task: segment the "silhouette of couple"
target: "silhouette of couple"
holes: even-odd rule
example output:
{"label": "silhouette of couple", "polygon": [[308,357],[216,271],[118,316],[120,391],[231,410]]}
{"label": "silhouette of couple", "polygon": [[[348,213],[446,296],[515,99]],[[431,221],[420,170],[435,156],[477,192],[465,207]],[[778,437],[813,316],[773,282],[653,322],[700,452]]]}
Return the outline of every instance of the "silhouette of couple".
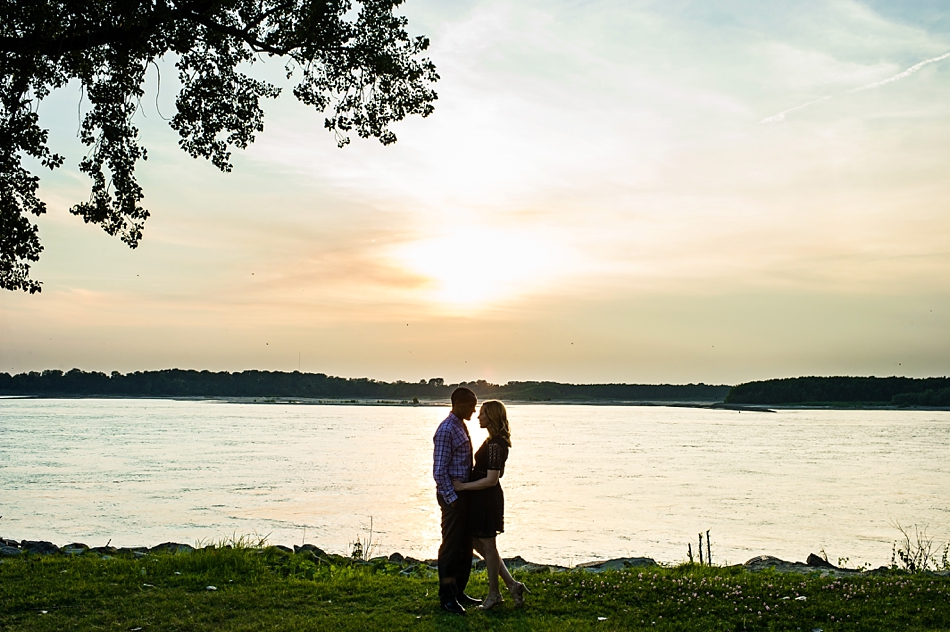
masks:
{"label": "silhouette of couple", "polygon": [[[490,400],[482,403],[478,416],[479,424],[490,435],[474,455],[470,435],[465,422],[471,419],[478,405],[476,393],[462,386],[452,393],[452,411],[436,430],[434,437],[433,474],[437,489],[437,500],[441,510],[442,542],[438,553],[439,598],[442,609],[454,614],[465,615],[465,606],[475,606],[486,611],[504,601],[499,590],[499,575],[503,580],[516,605],[523,605],[526,586],[512,578],[496,547],[496,535],[504,531],[504,497],[500,483],[511,442],[506,409],[500,401]],[[486,561],[490,591],[483,601],[465,594],[472,565],[473,549]]]}

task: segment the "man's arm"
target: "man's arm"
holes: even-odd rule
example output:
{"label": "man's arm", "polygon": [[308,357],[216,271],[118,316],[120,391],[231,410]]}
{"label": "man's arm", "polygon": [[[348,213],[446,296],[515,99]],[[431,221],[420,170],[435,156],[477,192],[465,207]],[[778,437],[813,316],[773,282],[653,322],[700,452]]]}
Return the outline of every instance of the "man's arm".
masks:
{"label": "man's arm", "polygon": [[458,497],[448,473],[448,467],[454,448],[451,433],[446,426],[440,426],[434,437],[433,474],[437,487],[438,493],[442,496],[446,503],[452,504]]}

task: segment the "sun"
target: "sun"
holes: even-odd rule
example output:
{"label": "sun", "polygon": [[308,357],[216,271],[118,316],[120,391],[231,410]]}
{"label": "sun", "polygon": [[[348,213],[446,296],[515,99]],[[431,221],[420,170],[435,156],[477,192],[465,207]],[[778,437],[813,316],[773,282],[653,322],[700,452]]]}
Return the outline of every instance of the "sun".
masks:
{"label": "sun", "polygon": [[448,231],[399,246],[391,253],[400,266],[428,280],[422,290],[426,299],[449,308],[469,308],[487,307],[515,299],[552,286],[563,270],[564,250],[549,238],[520,229],[473,226],[459,226]]}

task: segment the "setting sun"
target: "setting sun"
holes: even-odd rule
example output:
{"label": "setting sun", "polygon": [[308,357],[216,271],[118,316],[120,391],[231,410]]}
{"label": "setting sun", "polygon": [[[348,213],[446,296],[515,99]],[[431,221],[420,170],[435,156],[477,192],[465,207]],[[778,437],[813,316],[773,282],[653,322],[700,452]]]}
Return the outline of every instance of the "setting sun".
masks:
{"label": "setting sun", "polygon": [[529,234],[525,229],[499,229],[459,225],[451,231],[396,247],[392,254],[398,265],[429,280],[423,287],[426,300],[456,308],[479,308],[518,298],[542,290],[556,282],[565,273],[569,252],[565,246],[557,243],[554,238]]}

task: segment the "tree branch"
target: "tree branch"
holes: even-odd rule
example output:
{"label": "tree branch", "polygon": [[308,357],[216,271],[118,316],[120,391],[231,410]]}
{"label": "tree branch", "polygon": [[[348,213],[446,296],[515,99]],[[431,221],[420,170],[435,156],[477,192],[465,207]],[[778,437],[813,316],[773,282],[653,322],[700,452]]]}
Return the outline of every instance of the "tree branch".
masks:
{"label": "tree branch", "polygon": [[187,18],[204,26],[210,30],[235,37],[242,40],[250,46],[254,52],[266,52],[275,55],[282,56],[288,54],[295,47],[287,48],[280,48],[274,47],[250,36],[248,29],[239,29],[218,23],[197,13],[191,13]]}

